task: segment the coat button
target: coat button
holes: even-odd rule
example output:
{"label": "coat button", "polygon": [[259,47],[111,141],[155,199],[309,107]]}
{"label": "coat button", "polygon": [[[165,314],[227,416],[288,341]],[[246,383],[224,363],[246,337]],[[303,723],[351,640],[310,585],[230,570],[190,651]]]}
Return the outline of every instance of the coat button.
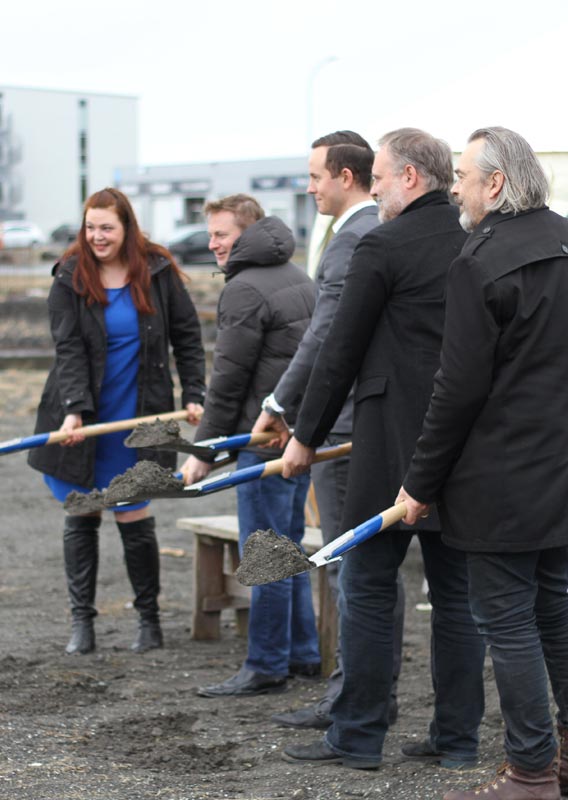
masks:
{"label": "coat button", "polygon": [[568,245],[564,244],[562,244],[561,248],[564,253],[567,254],[568,254]]}
{"label": "coat button", "polygon": [[491,232],[491,228],[492,227],[488,226],[484,228],[482,232],[485,234],[487,234]]}

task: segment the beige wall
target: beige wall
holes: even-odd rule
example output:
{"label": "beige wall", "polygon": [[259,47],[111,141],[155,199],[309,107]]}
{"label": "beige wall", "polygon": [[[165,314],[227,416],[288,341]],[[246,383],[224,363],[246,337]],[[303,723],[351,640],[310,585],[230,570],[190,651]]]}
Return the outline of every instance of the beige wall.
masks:
{"label": "beige wall", "polygon": [[562,152],[543,152],[538,154],[550,182],[551,192],[549,204],[551,209],[564,216],[568,216],[568,153]]}

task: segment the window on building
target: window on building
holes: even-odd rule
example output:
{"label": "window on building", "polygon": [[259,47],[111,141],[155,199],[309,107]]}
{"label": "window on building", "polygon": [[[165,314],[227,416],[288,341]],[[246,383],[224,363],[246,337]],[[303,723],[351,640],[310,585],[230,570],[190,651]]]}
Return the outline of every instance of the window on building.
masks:
{"label": "window on building", "polygon": [[82,205],[88,197],[88,107],[87,100],[81,99],[79,103],[78,125],[79,131],[79,173],[80,201]]}

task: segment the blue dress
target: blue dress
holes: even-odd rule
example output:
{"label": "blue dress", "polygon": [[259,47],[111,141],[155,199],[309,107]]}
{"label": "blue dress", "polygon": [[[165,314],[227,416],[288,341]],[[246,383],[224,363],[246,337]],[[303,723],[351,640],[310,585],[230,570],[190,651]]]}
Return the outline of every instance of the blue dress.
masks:
{"label": "blue dress", "polygon": [[[109,303],[104,310],[107,339],[107,352],[104,377],[99,399],[98,422],[106,422],[135,417],[137,405],[137,382],[140,344],[138,318],[138,313],[131,296],[130,287],[126,286],[116,289],[105,289]],[[95,476],[95,488],[101,490],[107,487],[112,479],[134,465],[137,461],[136,450],[127,447],[122,444],[131,431],[120,431],[99,436],[96,441]],[[71,490],[88,493],[90,489],[44,474],[44,479],[56,499],[63,502]],[[121,511],[143,508],[149,503],[145,502],[121,507]]]}

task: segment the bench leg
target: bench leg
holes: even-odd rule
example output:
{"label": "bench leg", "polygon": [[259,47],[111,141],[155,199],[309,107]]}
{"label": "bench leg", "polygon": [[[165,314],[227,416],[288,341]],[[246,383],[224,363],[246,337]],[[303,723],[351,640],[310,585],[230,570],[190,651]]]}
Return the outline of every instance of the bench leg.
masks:
{"label": "bench leg", "polygon": [[[249,610],[248,608],[235,608],[237,632],[239,636],[248,637]],[[231,570],[234,574],[240,563],[239,551],[237,542],[229,542],[229,555]]]}
{"label": "bench leg", "polygon": [[223,561],[224,553],[223,541],[213,542],[207,544],[202,541],[200,536],[194,536],[193,579],[193,599],[192,630],[191,639],[202,640],[218,639],[220,635],[220,611],[203,612],[203,598],[209,595],[222,595],[224,591]]}
{"label": "bench leg", "polygon": [[322,677],[328,677],[336,667],[336,653],[338,629],[337,607],[335,598],[329,586],[326,568],[322,566],[319,570],[318,580],[319,600],[319,613],[318,628],[320,644],[320,650],[322,665]]}

